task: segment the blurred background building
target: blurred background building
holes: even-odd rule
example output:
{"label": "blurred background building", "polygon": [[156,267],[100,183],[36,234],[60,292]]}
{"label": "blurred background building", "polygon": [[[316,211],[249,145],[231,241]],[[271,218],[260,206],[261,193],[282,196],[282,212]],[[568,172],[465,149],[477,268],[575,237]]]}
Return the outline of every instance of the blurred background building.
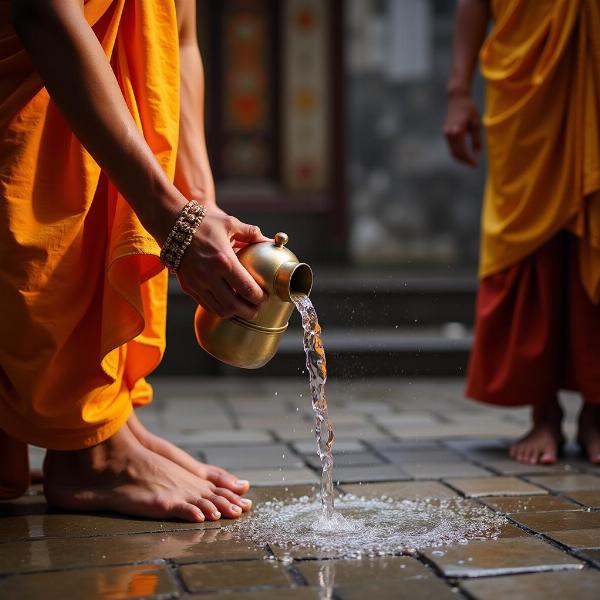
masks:
{"label": "blurred background building", "polygon": [[[483,167],[473,170],[456,165],[449,156],[442,133],[446,99],[445,89],[450,57],[454,0],[198,0],[198,34],[206,70],[206,122],[209,151],[217,185],[218,202],[225,210],[259,226],[269,235],[281,230],[290,234],[290,248],[312,265],[316,273],[315,302],[326,330],[330,329],[329,354],[361,356],[361,364],[367,372],[371,360],[357,351],[370,346],[374,369],[382,364],[382,356],[391,357],[388,372],[453,374],[464,367],[468,348],[478,248],[480,209],[483,185]],[[170,329],[180,332],[163,368],[168,372],[228,371],[207,362],[190,339],[189,302],[174,290],[179,326],[171,316]],[[293,339],[290,350],[301,352],[299,340]],[[481,99],[481,83],[477,79],[474,92]],[[281,372],[287,374],[284,359],[278,357]]]}

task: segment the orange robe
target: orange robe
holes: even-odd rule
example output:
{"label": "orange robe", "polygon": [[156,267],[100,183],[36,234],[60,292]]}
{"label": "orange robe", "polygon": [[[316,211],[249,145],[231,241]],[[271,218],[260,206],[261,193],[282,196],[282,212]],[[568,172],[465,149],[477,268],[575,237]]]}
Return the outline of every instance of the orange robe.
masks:
{"label": "orange robe", "polygon": [[600,2],[595,0],[492,0],[491,7],[495,24],[481,51],[481,69],[486,82],[486,124],[488,151],[488,174],[483,211],[480,274],[485,277],[513,265],[533,252],[563,229],[568,229],[579,237],[579,267],[584,287],[595,302],[600,301]]}
{"label": "orange robe", "polygon": [[[21,458],[6,460],[5,448],[26,450],[25,443],[56,449],[75,449],[93,445],[111,436],[127,420],[133,404],[151,401],[151,389],[143,378],[159,364],[165,345],[167,274],[158,258],[159,248],[122,197],[79,142],[51,100],[10,24],[9,1],[0,1],[0,295],[2,311],[0,322],[0,430],[0,483],[18,480],[14,473],[2,473],[12,464],[22,464]],[[173,0],[87,0],[84,14],[99,40],[112,67],[131,113],[163,169],[172,178],[174,174],[179,124],[179,56],[177,24]]]}
{"label": "orange robe", "polygon": [[600,367],[596,364],[600,351],[600,131],[600,2],[595,0],[492,0],[491,4],[495,25],[481,51],[481,66],[487,85],[486,125],[488,150],[488,171],[482,223],[481,277],[476,310],[475,336],[467,377],[467,395],[482,401],[504,405],[537,404],[551,400],[560,388],[578,389],[588,402],[600,403]]}

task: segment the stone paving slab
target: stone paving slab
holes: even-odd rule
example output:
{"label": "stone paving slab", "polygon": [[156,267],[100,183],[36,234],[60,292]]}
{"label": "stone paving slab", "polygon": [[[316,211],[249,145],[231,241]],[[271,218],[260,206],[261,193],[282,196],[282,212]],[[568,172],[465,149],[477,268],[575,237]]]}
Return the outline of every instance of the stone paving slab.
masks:
{"label": "stone paving slab", "polygon": [[105,600],[109,598],[146,598],[155,600],[172,598],[177,592],[177,586],[168,568],[164,565],[130,565],[126,566],[74,570],[68,572],[68,576],[63,572],[38,573],[26,575],[13,575],[0,580],[0,597],[9,600],[16,599],[39,600]]}
{"label": "stone paving slab", "polygon": [[186,589],[191,592],[205,592],[223,590],[234,590],[257,587],[289,587],[293,582],[286,567],[278,562],[261,560],[257,561],[226,562],[206,564],[195,564],[182,566],[179,571]]}
{"label": "stone paving slab", "polygon": [[597,600],[600,587],[600,572],[594,571],[573,572],[569,571],[549,573],[538,573],[515,576],[507,576],[490,579],[466,581],[460,583],[460,587],[467,591],[475,600],[505,600],[509,598],[513,600],[563,600],[567,598],[577,598],[577,600]]}
{"label": "stone paving slab", "polygon": [[541,494],[548,494],[547,490],[541,488],[521,480],[514,477],[502,476],[490,478],[456,479],[445,479],[447,483],[461,492],[467,497],[474,497],[493,496],[497,495],[504,496],[511,496]]}
{"label": "stone paving slab", "polygon": [[[61,513],[47,508],[39,484],[18,501],[0,502],[0,598],[80,599],[183,598],[258,600],[401,598],[478,599],[578,597],[586,600],[590,589],[597,590],[600,567],[600,468],[588,464],[569,444],[560,462],[553,466],[519,465],[508,458],[508,447],[528,426],[527,409],[499,410],[462,399],[462,381],[406,381],[389,379],[328,383],[336,435],[334,479],[342,481],[336,491],[367,498],[428,499],[428,505],[460,503],[462,515],[481,512],[481,506],[508,516],[508,522],[497,529],[495,539],[421,550],[414,556],[377,557],[351,561],[311,548],[258,545],[237,538],[229,520],[197,524],[136,519],[107,514],[92,515]],[[139,412],[152,431],[180,443],[197,457],[226,467],[254,484],[248,496],[256,506],[274,499],[284,501],[318,494],[319,474],[306,382],[297,380],[158,380],[155,402]],[[566,399],[567,431],[573,434],[579,400],[570,394]],[[44,450],[31,449],[32,465],[42,465]]]}
{"label": "stone paving slab", "polygon": [[509,539],[502,539],[491,541],[477,541],[464,545],[428,549],[424,551],[424,555],[435,564],[448,577],[471,577],[496,576],[511,573],[518,573],[538,571],[549,571],[559,569],[580,569],[584,566],[581,561],[553,547],[546,542],[533,538],[516,537]]}
{"label": "stone paving slab", "polygon": [[539,496],[495,497],[484,497],[480,499],[483,503],[497,511],[504,513],[538,512],[551,511],[580,510],[581,506],[567,499],[557,496],[541,495]]}
{"label": "stone paving slab", "polygon": [[590,529],[569,530],[551,531],[546,532],[546,536],[572,549],[600,549],[600,532],[597,527]]}
{"label": "stone paving slab", "polygon": [[600,512],[589,512],[582,510],[577,511],[541,512],[531,512],[515,513],[511,514],[511,518],[526,527],[537,532],[544,533],[550,531],[593,529],[599,528],[598,535],[600,540]]}

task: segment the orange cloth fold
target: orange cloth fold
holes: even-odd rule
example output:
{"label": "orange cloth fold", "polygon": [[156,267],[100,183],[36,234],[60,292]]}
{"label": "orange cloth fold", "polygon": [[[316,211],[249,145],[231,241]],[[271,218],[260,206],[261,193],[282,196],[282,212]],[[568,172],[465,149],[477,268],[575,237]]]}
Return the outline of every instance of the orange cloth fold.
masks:
{"label": "orange cloth fold", "polygon": [[579,269],[584,287],[593,302],[600,302],[600,2],[593,0],[491,0],[495,25],[481,50],[481,69],[486,82],[486,112],[484,120],[487,130],[488,154],[488,172],[482,221],[482,239],[480,275],[486,277],[517,263],[540,247],[561,230],[568,229],[579,238]]}
{"label": "orange cloth fold", "polygon": [[[48,95],[10,24],[9,2],[0,2],[0,294],[3,316],[0,320],[0,428],[18,440],[47,448],[74,449],[93,445],[111,436],[128,419],[132,404],[151,401],[151,388],[143,379],[159,364],[165,345],[167,275],[158,257],[159,247],[138,221],[136,215],[78,141]],[[90,0],[85,3],[85,16],[103,47],[131,113],[164,171],[173,179],[179,126],[179,59],[178,34],[174,3],[168,0]]]}

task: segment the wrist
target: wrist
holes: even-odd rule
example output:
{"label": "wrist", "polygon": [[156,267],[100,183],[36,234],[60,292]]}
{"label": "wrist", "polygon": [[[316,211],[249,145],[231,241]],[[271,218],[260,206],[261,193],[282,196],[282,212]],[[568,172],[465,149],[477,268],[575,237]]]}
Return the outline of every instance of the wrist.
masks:
{"label": "wrist", "polygon": [[471,97],[471,88],[469,84],[458,82],[454,82],[450,81],[447,85],[446,92],[448,98],[459,97]]}
{"label": "wrist", "polygon": [[163,190],[159,193],[156,201],[151,203],[146,211],[143,219],[141,219],[143,225],[150,234],[154,237],[158,244],[162,246],[165,242],[178,217],[188,201],[174,186],[170,186],[173,189]]}

